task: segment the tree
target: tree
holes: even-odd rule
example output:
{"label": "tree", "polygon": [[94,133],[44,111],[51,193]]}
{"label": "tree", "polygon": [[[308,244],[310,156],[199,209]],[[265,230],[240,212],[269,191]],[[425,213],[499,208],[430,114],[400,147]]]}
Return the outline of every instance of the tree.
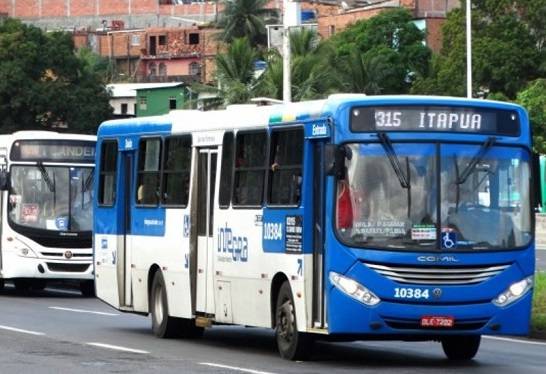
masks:
{"label": "tree", "polygon": [[[527,82],[540,76],[545,55],[542,50],[544,27],[539,26],[535,16],[528,12],[540,2],[544,8],[544,0],[519,0],[515,1],[501,0],[473,0],[472,21],[473,28],[472,33],[473,89],[474,93],[483,92],[501,93],[512,99]],[[434,61],[431,76],[420,76],[413,89],[413,93],[438,94],[464,96],[466,91],[466,46],[465,13],[464,8],[451,11],[442,29],[443,35],[443,45],[440,54]]]}
{"label": "tree", "polygon": [[226,53],[217,55],[216,60],[216,71],[217,77],[220,87],[220,95],[223,97],[226,104],[242,103],[246,102],[251,98],[256,82],[254,75],[254,65],[257,55],[256,51],[252,48],[247,38],[239,38],[233,40]]}
{"label": "tree", "polygon": [[[297,101],[322,98],[327,94],[334,91],[338,84],[332,71],[334,52],[329,44],[319,43],[316,32],[305,28],[298,31],[294,31],[290,33],[291,55],[291,95],[293,101]],[[257,91],[259,95],[283,100],[283,57],[276,51],[272,51],[268,58],[268,67],[261,77]]]}
{"label": "tree", "polygon": [[87,71],[83,62],[76,56],[72,39],[69,34],[57,32],[47,34],[35,27],[25,25],[15,19],[7,19],[0,22],[0,122],[2,133],[26,129],[54,129],[60,131],[95,133],[99,124],[110,116],[112,110],[109,104],[109,96],[96,73]]}
{"label": "tree", "polygon": [[266,22],[271,22],[277,18],[276,10],[267,9],[268,0],[233,0],[224,2],[225,7],[217,25],[225,30],[221,37],[223,41],[229,43],[238,38],[247,37],[251,44],[255,46],[260,44],[265,46],[266,42],[266,30],[265,26]]}
{"label": "tree", "polygon": [[534,141],[535,149],[542,154],[546,154],[546,79],[537,79],[527,85],[525,89],[518,93],[517,98],[517,102],[528,110],[531,123],[533,127]]}
{"label": "tree", "polygon": [[[372,18],[358,22],[332,37],[328,43],[334,45],[338,62],[335,64],[343,90],[373,93],[396,93],[400,94],[408,92],[415,77],[428,75],[431,52],[429,48],[423,45],[425,34],[414,25],[411,14],[405,9],[400,8],[383,12]],[[355,81],[353,73],[359,81]]]}

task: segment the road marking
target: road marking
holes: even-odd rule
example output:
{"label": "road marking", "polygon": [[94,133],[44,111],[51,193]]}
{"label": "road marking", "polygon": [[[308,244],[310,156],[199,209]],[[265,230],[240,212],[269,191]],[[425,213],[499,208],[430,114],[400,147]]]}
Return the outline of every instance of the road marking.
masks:
{"label": "road marking", "polygon": [[79,313],[86,313],[102,315],[111,316],[118,316],[121,314],[114,313],[102,312],[86,310],[78,309],[68,308],[53,306],[48,308],[58,310],[67,311]]}
{"label": "road marking", "polygon": [[89,345],[104,348],[115,350],[128,352],[142,354],[149,354],[150,352],[142,350],[135,349],[107,344],[94,342],[89,342],[85,344]]}
{"label": "road marking", "polygon": [[269,372],[256,370],[243,368],[239,367],[230,366],[212,363],[203,362],[199,364],[202,365],[220,368],[248,373],[257,374],[275,374],[271,372]]}
{"label": "road marking", "polygon": [[541,342],[526,340],[517,339],[494,336],[484,336],[484,338],[490,339],[492,340],[496,340],[519,343],[525,344],[534,345],[546,346],[546,342]]}
{"label": "road marking", "polygon": [[28,330],[21,329],[7,326],[1,325],[0,324],[0,329],[6,330],[23,333],[32,335],[36,335],[40,336],[45,335],[45,333]]}

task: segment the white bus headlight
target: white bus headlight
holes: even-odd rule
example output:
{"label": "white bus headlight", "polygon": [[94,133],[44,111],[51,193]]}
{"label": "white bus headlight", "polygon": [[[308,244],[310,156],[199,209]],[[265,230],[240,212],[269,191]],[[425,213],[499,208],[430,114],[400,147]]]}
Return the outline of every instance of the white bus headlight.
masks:
{"label": "white bus headlight", "polygon": [[533,286],[534,276],[530,276],[526,278],[511,285],[504,291],[495,298],[492,302],[496,305],[502,307],[510,304],[515,301],[519,299],[529,291]]}
{"label": "white bus headlight", "polygon": [[333,285],[347,295],[360,302],[366,305],[371,306],[378,304],[380,300],[375,294],[365,287],[359,283],[351,279],[334,272],[329,272],[329,278]]}

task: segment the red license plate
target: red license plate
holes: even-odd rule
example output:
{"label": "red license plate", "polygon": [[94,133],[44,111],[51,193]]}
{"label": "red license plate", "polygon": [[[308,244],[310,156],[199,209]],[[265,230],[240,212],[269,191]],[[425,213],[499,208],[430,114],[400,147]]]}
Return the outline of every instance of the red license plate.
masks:
{"label": "red license plate", "polygon": [[452,328],[454,325],[454,319],[453,317],[445,316],[424,316],[423,318],[422,316],[420,323],[421,327],[436,328]]}

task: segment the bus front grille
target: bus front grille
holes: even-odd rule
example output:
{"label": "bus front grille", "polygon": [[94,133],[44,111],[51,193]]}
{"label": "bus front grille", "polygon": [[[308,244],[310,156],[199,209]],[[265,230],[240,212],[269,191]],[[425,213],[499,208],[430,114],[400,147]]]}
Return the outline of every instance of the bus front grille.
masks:
{"label": "bus front grille", "polygon": [[46,263],[49,270],[49,271],[54,272],[66,272],[81,273],[85,272],[89,269],[90,265],[91,264],[84,264],[62,263]]}
{"label": "bus front grille", "polygon": [[401,265],[391,264],[387,265],[363,262],[364,265],[389,279],[398,283],[408,284],[439,285],[458,285],[477,284],[488,280],[497,275],[510,266],[510,264],[463,267],[448,267],[434,266],[412,267]]}

